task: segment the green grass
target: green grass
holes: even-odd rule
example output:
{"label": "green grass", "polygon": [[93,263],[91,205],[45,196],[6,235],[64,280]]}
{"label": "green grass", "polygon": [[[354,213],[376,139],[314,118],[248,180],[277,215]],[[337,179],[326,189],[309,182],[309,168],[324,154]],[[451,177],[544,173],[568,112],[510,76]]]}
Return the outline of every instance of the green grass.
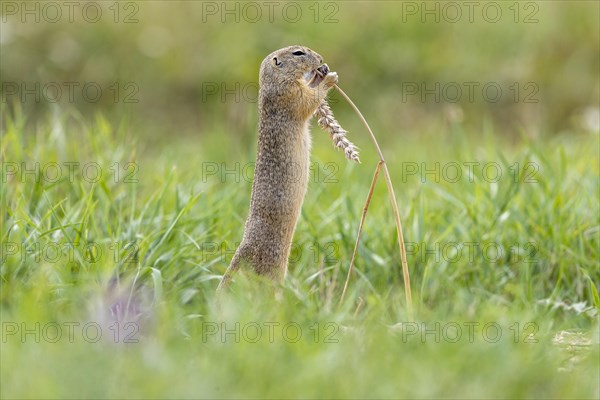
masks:
{"label": "green grass", "polygon": [[[101,398],[221,397],[438,398],[598,398],[599,221],[597,135],[578,132],[539,139],[503,139],[500,133],[484,127],[481,132],[464,132],[462,126],[443,127],[386,143],[384,147],[397,194],[409,256],[416,322],[408,319],[392,215],[383,181],[378,185],[366,221],[354,274],[344,304],[338,304],[360,216],[377,159],[357,121],[341,121],[362,149],[363,165],[348,164],[318,128],[313,129],[315,171],[294,239],[291,263],[280,301],[240,276],[220,305],[215,302],[215,288],[240,238],[250,196],[249,166],[254,152],[218,130],[200,137],[169,137],[157,143],[139,141],[139,127],[60,112],[35,125],[17,111],[3,110],[3,140],[1,307],[2,315],[1,398]],[[129,301],[144,315],[117,333],[108,309],[117,299],[124,308]],[[52,162],[62,166],[62,178],[12,175],[6,168],[39,162],[41,173],[51,174]],[[415,165],[434,169],[436,161],[442,167],[461,164],[462,178],[453,183],[454,169],[443,176],[406,174]],[[503,173],[496,183],[491,169],[476,168],[469,177],[464,162],[489,165]],[[101,340],[93,344],[94,328],[84,337],[80,329],[88,321],[102,328]],[[212,175],[213,167],[234,169],[238,161],[240,174]],[[95,169],[80,169],[97,162],[103,176],[93,183]],[[554,336],[563,331],[573,332],[571,339],[557,343]],[[62,338],[51,344],[56,325],[62,327]],[[70,178],[66,162],[80,162]],[[21,337],[23,328],[39,332],[39,344],[34,333]],[[78,322],[70,342],[67,326]],[[233,331],[239,322],[239,335],[225,333],[222,326]],[[131,333],[137,343],[121,343]],[[263,332],[255,341],[257,325]]]}

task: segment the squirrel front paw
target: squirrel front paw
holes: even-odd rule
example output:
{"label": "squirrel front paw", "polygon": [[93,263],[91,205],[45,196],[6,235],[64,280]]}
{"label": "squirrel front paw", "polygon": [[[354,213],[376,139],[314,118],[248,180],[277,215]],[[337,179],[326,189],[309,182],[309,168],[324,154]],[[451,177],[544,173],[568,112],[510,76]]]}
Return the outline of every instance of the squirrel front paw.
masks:
{"label": "squirrel front paw", "polygon": [[326,88],[330,88],[334,86],[338,81],[338,74],[335,72],[329,72],[324,78],[322,83]]}

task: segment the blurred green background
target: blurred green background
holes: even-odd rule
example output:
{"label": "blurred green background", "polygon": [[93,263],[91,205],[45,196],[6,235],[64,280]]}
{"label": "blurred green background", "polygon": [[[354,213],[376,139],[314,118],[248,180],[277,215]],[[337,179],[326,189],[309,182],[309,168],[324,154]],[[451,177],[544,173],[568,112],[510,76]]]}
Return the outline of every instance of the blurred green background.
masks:
{"label": "blurred green background", "polygon": [[[16,333],[1,343],[0,398],[171,398],[176,397],[331,398],[598,398],[600,205],[599,194],[599,1],[414,2],[410,1],[208,2],[187,1],[19,2],[0,2],[0,157],[24,170],[68,162],[97,163],[104,173],[97,182],[84,179],[82,167],[53,181],[35,173],[4,175],[0,191],[1,239],[21,250],[0,259],[0,316],[3,322],[32,327],[35,323],[112,321],[112,276],[124,277],[117,286],[142,308],[140,340],[136,345],[22,339]],[[435,254],[413,251],[408,254],[416,322],[497,321],[506,333],[499,343],[421,339],[401,341],[402,323],[413,319],[407,311],[392,213],[381,177],[371,202],[346,300],[340,301],[364,201],[378,157],[356,115],[335,92],[331,96],[332,109],[361,151],[361,166],[347,162],[321,129],[314,127],[312,159],[314,170],[294,240],[296,247],[279,303],[236,281],[224,310],[215,305],[215,289],[241,237],[251,190],[251,163],[255,160],[257,76],[260,62],[269,52],[291,44],[303,44],[320,53],[340,78],[339,84],[361,109],[382,145],[396,191],[406,242],[430,250],[440,243],[497,243],[507,251],[494,260],[478,255],[453,261]],[[339,324],[339,343],[291,342],[203,341],[202,321],[298,321],[308,333],[315,322]],[[458,183],[423,171],[457,162],[463,174]],[[469,176],[465,164],[495,164],[504,173],[497,182],[483,177],[481,167]],[[105,248],[102,258],[67,246],[73,238]],[[537,324],[534,345],[509,329]],[[44,258],[44,249],[58,245],[65,249],[59,261]],[[421,168],[420,174],[406,174],[406,162]],[[219,167],[219,173],[208,175],[205,167]]]}
{"label": "blurred green background", "polygon": [[[525,133],[529,136],[598,129],[599,71],[598,1],[489,2],[428,2],[372,1],[312,2],[214,2],[184,1],[108,2],[76,2],[70,9],[63,3],[58,7],[42,3],[3,2],[0,74],[3,82],[3,105],[21,101],[28,115],[40,114],[57,104],[73,104],[83,112],[109,111],[143,122],[142,137],[169,137],[187,134],[199,135],[217,130],[242,138],[245,147],[254,141],[258,64],[271,51],[292,44],[303,44],[319,52],[340,77],[340,85],[353,98],[381,136],[394,140],[429,129],[438,131],[448,122],[459,122],[480,131],[482,123],[492,122],[502,136]],[[39,82],[40,102],[25,92]],[[62,87],[62,96],[59,102],[48,101],[57,95],[52,83]],[[96,98],[96,86],[103,90],[97,101],[87,101],[83,88],[88,83],[88,100]],[[65,82],[77,82],[72,100]],[[342,120],[347,107],[336,111]]]}

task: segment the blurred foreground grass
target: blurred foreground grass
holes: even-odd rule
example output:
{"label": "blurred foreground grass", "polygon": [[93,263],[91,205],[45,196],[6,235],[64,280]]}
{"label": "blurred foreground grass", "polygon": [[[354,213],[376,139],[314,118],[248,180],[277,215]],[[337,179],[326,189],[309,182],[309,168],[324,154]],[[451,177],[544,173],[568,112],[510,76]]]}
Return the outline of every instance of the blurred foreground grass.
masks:
{"label": "blurred foreground grass", "polygon": [[[599,3],[594,1],[495,2],[300,2],[301,18],[293,23],[282,13],[284,2],[97,2],[104,16],[94,23],[80,15],[83,3],[76,2],[73,22],[66,10],[55,23],[18,10],[66,5],[58,2],[2,2],[0,9],[0,113],[2,176],[0,195],[0,317],[2,324],[0,360],[0,398],[310,398],[599,398],[599,165]],[[322,131],[314,127],[311,180],[293,245],[289,273],[278,301],[238,276],[230,294],[218,308],[213,293],[240,239],[248,207],[255,151],[257,71],[263,56],[295,42],[320,52],[371,124],[382,145],[393,178],[404,227],[416,315],[412,321],[406,309],[392,215],[382,180],[374,192],[346,301],[338,304],[359,220],[377,158],[358,119],[334,92],[331,98],[332,109],[361,151],[362,165],[348,164]],[[270,4],[277,10],[273,20],[248,21],[249,14],[223,11]],[[459,5],[463,16],[455,22],[446,12]],[[497,21],[489,17],[498,6],[502,12]],[[470,22],[467,3],[476,7]],[[99,86],[102,96],[89,98]]]}
{"label": "blurred foreground grass", "polygon": [[[405,308],[393,222],[383,182],[377,187],[367,219],[349,294],[343,305],[338,304],[362,207],[376,162],[375,154],[364,141],[362,165],[351,165],[332,149],[324,131],[314,128],[313,174],[292,250],[292,260],[280,303],[239,279],[220,307],[215,306],[214,289],[240,239],[250,193],[253,149],[241,149],[234,139],[216,132],[197,140],[176,138],[151,146],[131,135],[127,124],[113,125],[99,114],[92,122],[65,110],[50,115],[30,133],[24,136],[25,119],[18,108],[4,111],[2,210],[2,390],[2,398],[197,397],[345,397],[598,398],[598,281],[598,136],[582,133],[540,141],[505,141],[485,127],[481,133],[465,132],[459,124],[452,127],[452,134],[432,141],[428,133],[385,147],[405,227],[416,315],[411,322]],[[366,135],[357,127],[350,135],[362,145]],[[68,162],[79,163],[69,175]],[[455,180],[455,163],[462,178]],[[55,177],[56,164],[63,172]]]}

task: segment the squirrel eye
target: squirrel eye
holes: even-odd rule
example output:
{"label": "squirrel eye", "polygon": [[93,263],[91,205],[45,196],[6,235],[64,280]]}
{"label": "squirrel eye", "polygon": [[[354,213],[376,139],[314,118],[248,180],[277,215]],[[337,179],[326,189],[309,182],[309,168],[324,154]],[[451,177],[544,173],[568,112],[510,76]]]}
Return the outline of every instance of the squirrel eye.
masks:
{"label": "squirrel eye", "polygon": [[301,51],[296,51],[292,53],[292,54],[296,56],[300,56],[305,55],[305,53]]}
{"label": "squirrel eye", "polygon": [[281,66],[282,64],[282,63],[278,61],[277,57],[274,57],[273,59],[275,63],[276,66]]}

